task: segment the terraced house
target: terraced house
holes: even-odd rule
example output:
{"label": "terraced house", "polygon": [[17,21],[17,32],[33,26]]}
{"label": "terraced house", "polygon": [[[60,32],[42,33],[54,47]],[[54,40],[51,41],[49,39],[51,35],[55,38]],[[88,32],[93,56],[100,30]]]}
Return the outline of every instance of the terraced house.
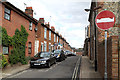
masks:
{"label": "terraced house", "polygon": [[[24,12],[17,8],[15,6],[8,2],[2,2],[1,4],[0,2],[0,7],[3,9],[0,9],[0,13],[1,11],[0,15],[3,15],[0,17],[2,20],[2,24],[0,26],[4,27],[6,30],[8,35],[12,37],[15,33],[15,30],[18,29],[20,30],[22,24],[24,26],[29,35],[28,36],[28,37],[25,48],[25,56],[34,56],[34,51],[35,51],[34,49],[36,36],[35,35],[35,30],[34,30],[37,24],[37,21],[33,18],[33,14],[32,7],[27,7],[25,11],[26,12]],[[12,48],[13,47],[7,46],[2,46],[3,54],[8,55],[9,52],[10,54],[10,52]]]}
{"label": "terraced house", "polygon": [[36,33],[37,39],[37,41],[39,45],[38,44],[39,48],[38,46],[38,51],[36,51],[36,53],[39,52],[48,51],[46,52],[58,49],[68,49],[64,47],[64,44],[67,44],[66,40],[64,38],[63,39],[61,34],[60,36],[58,32],[55,32],[55,30],[54,26],[52,26],[50,27],[49,21],[46,25],[44,18],[40,18],[38,22],[37,29],[38,29]]}

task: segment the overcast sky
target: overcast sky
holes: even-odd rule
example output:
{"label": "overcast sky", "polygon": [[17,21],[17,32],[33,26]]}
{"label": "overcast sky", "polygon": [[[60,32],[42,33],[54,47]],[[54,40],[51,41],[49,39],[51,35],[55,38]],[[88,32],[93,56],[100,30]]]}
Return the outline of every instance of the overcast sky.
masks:
{"label": "overcast sky", "polygon": [[[55,30],[61,34],[62,34],[62,35],[67,41],[68,42],[69,42],[72,47],[74,47],[78,48],[83,47],[85,38],[85,28],[88,24],[89,25],[88,19],[89,13],[84,11],[84,9],[88,9],[90,8],[91,0],[7,0],[10,2],[18,8],[22,10],[23,11],[25,11],[25,7],[29,7],[32,6],[34,11],[35,14],[36,12],[36,15],[34,15],[34,19],[35,17],[38,21],[40,17],[45,19],[45,22],[50,22],[50,25],[55,27]],[[25,3],[26,5],[23,4]]]}

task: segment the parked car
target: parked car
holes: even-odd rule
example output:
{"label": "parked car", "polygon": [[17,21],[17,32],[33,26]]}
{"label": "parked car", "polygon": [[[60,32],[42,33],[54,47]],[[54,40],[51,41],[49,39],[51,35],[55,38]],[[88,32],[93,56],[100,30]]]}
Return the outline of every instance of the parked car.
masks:
{"label": "parked car", "polygon": [[67,56],[71,56],[72,54],[72,52],[68,50],[64,51],[66,52]]}
{"label": "parked car", "polygon": [[76,56],[76,53],[74,52],[72,52],[72,56]]}
{"label": "parked car", "polygon": [[32,58],[30,62],[30,66],[31,68],[35,66],[45,66],[50,67],[52,65],[50,64],[56,63],[56,58],[52,52],[40,52],[38,53]]}
{"label": "parked car", "polygon": [[56,60],[59,61],[65,60],[65,55],[63,50],[61,49],[56,50],[54,52],[55,57],[56,55]]}
{"label": "parked car", "polygon": [[65,50],[64,52],[65,56],[65,58],[67,58],[67,54]]}

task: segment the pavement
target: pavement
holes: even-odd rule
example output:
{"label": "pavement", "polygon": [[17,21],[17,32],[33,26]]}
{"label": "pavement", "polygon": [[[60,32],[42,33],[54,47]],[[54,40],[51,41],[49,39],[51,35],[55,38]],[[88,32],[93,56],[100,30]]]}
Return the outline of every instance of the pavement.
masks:
{"label": "pavement", "polygon": [[18,64],[11,67],[8,67],[2,70],[2,78],[6,78],[10,76],[23,71],[29,68],[29,64],[24,65],[20,65]]}
{"label": "pavement", "polygon": [[90,80],[97,79],[102,79],[102,78],[99,73],[100,72],[95,71],[95,69],[93,65],[93,63],[91,63],[91,62],[87,56],[82,56],[82,58],[80,70],[80,77],[81,79],[79,80],[85,79],[89,79],[87,80],[92,79]]}

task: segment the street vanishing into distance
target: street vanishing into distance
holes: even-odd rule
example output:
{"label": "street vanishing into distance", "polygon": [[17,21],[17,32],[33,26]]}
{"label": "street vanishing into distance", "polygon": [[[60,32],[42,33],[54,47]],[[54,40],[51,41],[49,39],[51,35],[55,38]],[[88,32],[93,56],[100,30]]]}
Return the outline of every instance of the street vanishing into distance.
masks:
{"label": "street vanishing into distance", "polygon": [[5,80],[55,80],[83,80],[81,79],[96,80],[120,80],[120,0],[64,0],[64,2],[61,0],[0,0],[0,33],[1,31],[0,38],[0,44],[1,42],[0,51],[0,67],[1,71],[0,75],[0,79]]}

